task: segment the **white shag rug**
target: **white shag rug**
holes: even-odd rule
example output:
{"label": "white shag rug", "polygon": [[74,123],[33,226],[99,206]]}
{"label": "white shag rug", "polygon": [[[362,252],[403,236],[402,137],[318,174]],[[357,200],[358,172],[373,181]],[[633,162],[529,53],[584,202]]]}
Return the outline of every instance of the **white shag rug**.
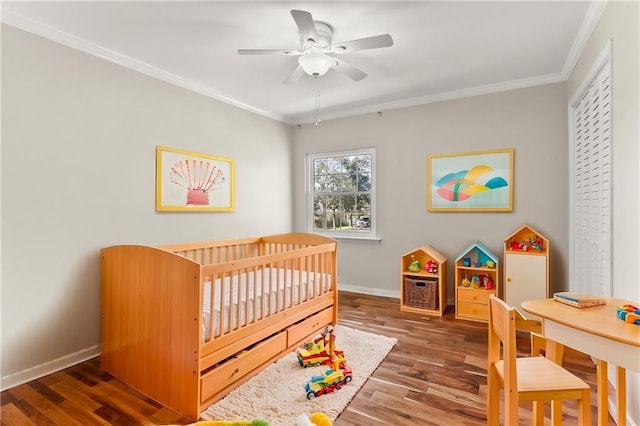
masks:
{"label": "white shag rug", "polygon": [[320,411],[325,413],[334,421],[397,342],[397,339],[361,331],[337,324],[334,328],[337,348],[344,351],[347,364],[353,371],[353,380],[336,391],[308,400],[303,386],[315,375],[321,375],[324,370],[329,369],[326,365],[304,368],[299,365],[295,351],[284,356],[222,399],[205,410],[201,415],[201,420],[252,420],[257,418],[268,421],[271,426],[294,426],[298,415]]}

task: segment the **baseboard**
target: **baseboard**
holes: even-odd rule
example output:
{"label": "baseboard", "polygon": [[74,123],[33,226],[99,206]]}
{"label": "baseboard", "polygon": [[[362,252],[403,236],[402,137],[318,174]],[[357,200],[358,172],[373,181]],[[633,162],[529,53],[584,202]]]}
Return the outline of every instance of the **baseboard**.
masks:
{"label": "baseboard", "polygon": [[100,351],[99,344],[59,358],[34,367],[29,368],[0,378],[0,392],[59,371],[88,360],[100,355]]}
{"label": "baseboard", "polygon": [[352,286],[347,284],[339,283],[339,290],[364,294],[374,295],[400,299],[400,292],[398,291],[387,290],[374,288],[357,286]]}

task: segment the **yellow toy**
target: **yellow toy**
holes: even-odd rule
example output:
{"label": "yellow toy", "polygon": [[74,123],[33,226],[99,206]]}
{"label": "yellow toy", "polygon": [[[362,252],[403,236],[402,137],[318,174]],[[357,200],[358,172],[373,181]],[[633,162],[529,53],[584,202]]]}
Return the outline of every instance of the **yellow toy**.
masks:
{"label": "yellow toy", "polygon": [[309,416],[305,414],[300,415],[296,420],[296,426],[332,426],[333,424],[331,420],[325,413],[321,412],[314,412]]}
{"label": "yellow toy", "polygon": [[461,281],[461,285],[464,287],[469,287],[471,284],[470,280],[465,275]]}

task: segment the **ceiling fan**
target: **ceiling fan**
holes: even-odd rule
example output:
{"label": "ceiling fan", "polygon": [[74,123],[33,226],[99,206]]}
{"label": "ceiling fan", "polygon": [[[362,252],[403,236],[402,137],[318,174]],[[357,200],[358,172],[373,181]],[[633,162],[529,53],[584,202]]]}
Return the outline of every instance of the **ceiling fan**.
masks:
{"label": "ceiling fan", "polygon": [[319,21],[314,21],[310,12],[299,10],[290,10],[299,30],[301,46],[301,50],[259,49],[239,49],[237,54],[246,55],[279,54],[293,56],[298,56],[298,65],[283,83],[289,84],[297,82],[305,73],[316,78],[325,74],[330,68],[338,71],[356,81],[362,80],[368,74],[329,54],[342,54],[362,50],[389,47],[393,45],[392,37],[387,34],[363,38],[337,43],[332,43],[333,29],[329,24]]}

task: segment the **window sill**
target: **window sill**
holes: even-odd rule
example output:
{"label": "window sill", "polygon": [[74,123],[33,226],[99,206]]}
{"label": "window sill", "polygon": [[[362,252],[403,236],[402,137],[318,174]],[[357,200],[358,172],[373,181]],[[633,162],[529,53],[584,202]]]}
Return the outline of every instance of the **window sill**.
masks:
{"label": "window sill", "polygon": [[379,237],[366,237],[360,236],[340,235],[335,236],[331,236],[329,237],[341,241],[358,243],[375,244],[379,244],[383,240]]}

